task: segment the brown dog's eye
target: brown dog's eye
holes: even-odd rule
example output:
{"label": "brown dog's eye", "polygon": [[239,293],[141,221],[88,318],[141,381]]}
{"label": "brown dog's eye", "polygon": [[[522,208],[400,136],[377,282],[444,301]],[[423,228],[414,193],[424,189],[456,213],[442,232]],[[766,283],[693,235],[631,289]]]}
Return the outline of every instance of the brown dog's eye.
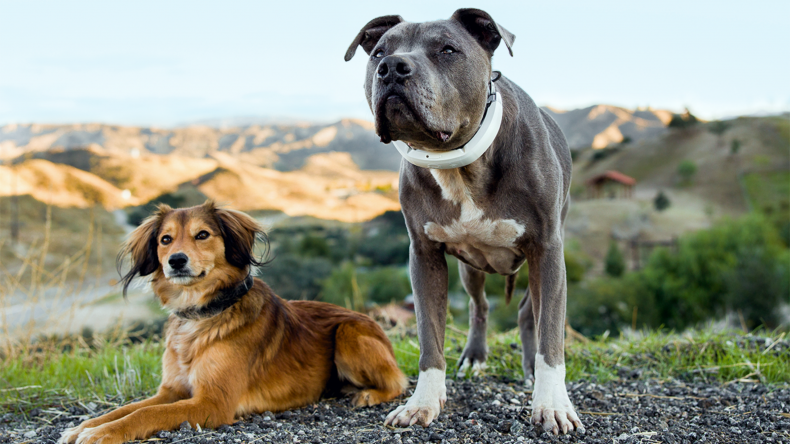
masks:
{"label": "brown dog's eye", "polygon": [[207,239],[209,237],[209,233],[208,232],[204,230],[205,231],[200,231],[195,237],[196,239],[201,240]]}
{"label": "brown dog's eye", "polygon": [[167,245],[172,242],[172,237],[168,235],[166,235],[161,238],[160,243],[164,245]]}

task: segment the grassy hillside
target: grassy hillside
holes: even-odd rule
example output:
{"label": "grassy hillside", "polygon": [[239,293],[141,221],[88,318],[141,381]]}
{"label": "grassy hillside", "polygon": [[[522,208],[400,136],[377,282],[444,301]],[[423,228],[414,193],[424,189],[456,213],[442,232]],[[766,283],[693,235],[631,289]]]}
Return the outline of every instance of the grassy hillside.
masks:
{"label": "grassy hillside", "polygon": [[[644,240],[667,240],[687,232],[709,227],[715,221],[724,216],[739,216],[754,208],[759,210],[786,211],[790,194],[790,119],[776,117],[740,118],[724,122],[724,132],[715,133],[716,122],[702,123],[687,129],[671,129],[659,137],[598,150],[588,149],[575,155],[572,189],[573,201],[566,226],[568,240],[577,242],[584,252],[600,265],[612,238],[623,241],[636,238]],[[586,180],[610,170],[618,171],[637,179],[633,199],[587,199]],[[661,190],[672,202],[667,210],[657,212],[652,201]],[[678,171],[683,162],[694,164],[696,172],[686,181]]]}

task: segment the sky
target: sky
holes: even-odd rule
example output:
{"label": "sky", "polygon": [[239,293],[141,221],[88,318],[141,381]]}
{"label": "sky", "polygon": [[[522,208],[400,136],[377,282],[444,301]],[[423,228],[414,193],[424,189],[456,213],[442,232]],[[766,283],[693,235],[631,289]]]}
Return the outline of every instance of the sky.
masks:
{"label": "sky", "polygon": [[414,22],[449,18],[460,6],[484,8],[498,23],[516,35],[512,58],[502,44],[494,56],[493,66],[522,87],[538,104],[568,110],[603,103],[631,108],[648,106],[679,111],[686,107],[704,119],[790,111],[790,1],[612,1],[504,1],[473,4],[444,1],[220,1],[1,1],[0,6],[0,123],[68,123],[91,122],[168,127],[204,120],[240,117],[328,122],[345,117],[372,119],[362,88],[367,59],[361,48],[351,62],[342,61],[347,47],[363,25],[376,16],[398,14]]}

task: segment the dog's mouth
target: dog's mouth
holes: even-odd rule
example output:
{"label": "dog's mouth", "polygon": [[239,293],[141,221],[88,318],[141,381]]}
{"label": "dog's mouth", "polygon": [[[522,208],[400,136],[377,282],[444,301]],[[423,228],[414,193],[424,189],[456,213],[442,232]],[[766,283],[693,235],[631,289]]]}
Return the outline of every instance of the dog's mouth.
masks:
{"label": "dog's mouth", "polygon": [[[414,108],[408,99],[402,95],[394,92],[382,95],[376,106],[375,121],[376,132],[380,137],[381,142],[387,144],[391,142],[394,137],[401,137],[410,130],[417,129],[421,137],[418,143],[426,139],[433,143],[443,144],[449,142],[454,132],[452,131],[431,128],[420,112]],[[411,147],[412,141],[406,141]]]}
{"label": "dog's mouth", "polygon": [[170,274],[167,278],[171,283],[178,285],[187,285],[192,284],[202,279],[207,275],[205,270],[196,275],[192,275],[187,269],[183,271],[175,271]]}

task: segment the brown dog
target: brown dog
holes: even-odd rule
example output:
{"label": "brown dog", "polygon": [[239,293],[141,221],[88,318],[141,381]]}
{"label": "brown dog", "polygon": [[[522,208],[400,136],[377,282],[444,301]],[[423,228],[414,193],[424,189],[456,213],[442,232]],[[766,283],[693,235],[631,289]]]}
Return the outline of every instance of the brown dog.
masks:
{"label": "brown dog", "polygon": [[124,292],[134,277],[153,274],[151,284],[162,305],[172,313],[167,330],[161,386],[154,397],[125,406],[65,431],[60,439],[61,443],[110,444],[146,438],[156,431],[174,429],[187,420],[192,426],[213,427],[232,423],[236,415],[254,412],[285,410],[316,402],[322,394],[350,386],[357,390],[353,401],[356,406],[367,406],[390,400],[403,392],[406,381],[396,362],[391,344],[380,327],[367,316],[326,303],[307,301],[286,301],[276,296],[264,282],[250,277],[251,268],[260,264],[253,255],[254,242],[263,230],[256,221],[244,213],[218,208],[209,200],[204,205],[185,209],[172,209],[164,204],[132,233],[119,258],[131,254],[132,268],[123,278]]}

